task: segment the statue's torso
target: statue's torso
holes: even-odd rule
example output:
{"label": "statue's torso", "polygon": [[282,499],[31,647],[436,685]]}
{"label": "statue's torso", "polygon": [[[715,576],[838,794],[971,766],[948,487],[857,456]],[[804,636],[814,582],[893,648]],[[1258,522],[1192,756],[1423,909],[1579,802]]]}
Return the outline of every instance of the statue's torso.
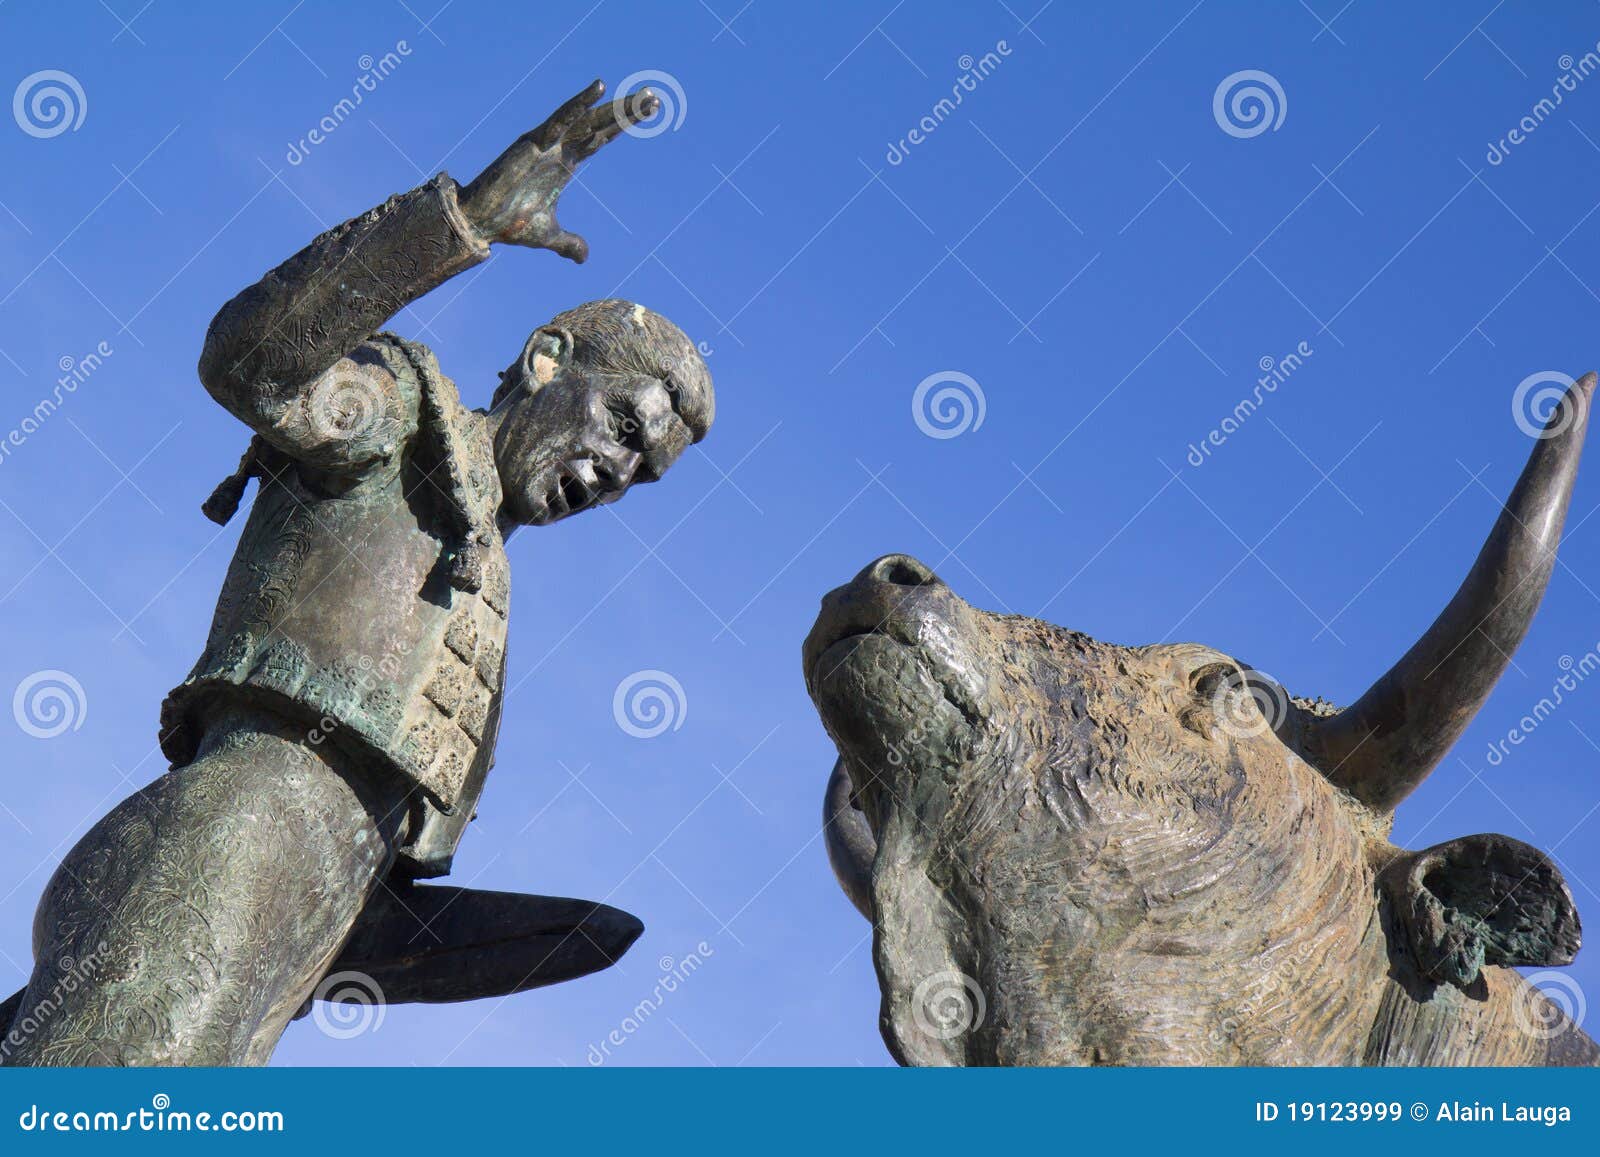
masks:
{"label": "statue's torso", "polygon": [[[450,535],[441,512],[436,477],[411,445],[339,493],[330,493],[302,466],[280,455],[270,460],[221,592],[205,651],[162,708],[162,748],[175,763],[188,762],[218,703],[255,703],[304,723],[311,743],[331,743],[411,790],[420,815],[402,855],[420,875],[444,871],[492,761],[504,667],[510,568],[498,532],[481,545],[481,589],[463,590],[450,583]],[[470,500],[492,511],[500,499],[485,419],[456,405],[449,416]]]}

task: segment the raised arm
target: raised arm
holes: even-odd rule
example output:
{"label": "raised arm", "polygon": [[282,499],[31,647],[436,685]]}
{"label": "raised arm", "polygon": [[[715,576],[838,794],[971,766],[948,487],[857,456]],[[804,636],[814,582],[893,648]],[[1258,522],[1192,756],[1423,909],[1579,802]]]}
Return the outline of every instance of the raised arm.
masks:
{"label": "raised arm", "polygon": [[[211,322],[199,365],[200,379],[213,397],[280,450],[327,465],[358,465],[386,451],[384,438],[359,447],[345,444],[339,422],[350,391],[361,392],[366,407],[398,405],[381,364],[349,356],[392,315],[446,280],[486,259],[491,241],[548,249],[581,263],[588,253],[584,239],[563,229],[556,219],[557,200],[579,164],[627,127],[656,113],[658,99],[646,89],[598,107],[605,86],[597,81],[516,142],[464,190],[445,174],[329,231],[227,303]],[[406,414],[386,415],[402,427]]]}
{"label": "raised arm", "polygon": [[[199,375],[210,395],[281,450],[298,455],[319,440],[310,405],[313,385],[400,309],[449,278],[487,258],[489,249],[460,210],[455,183],[445,174],[327,232],[228,302],[211,322],[199,363]],[[351,370],[377,381],[383,371],[371,366]]]}

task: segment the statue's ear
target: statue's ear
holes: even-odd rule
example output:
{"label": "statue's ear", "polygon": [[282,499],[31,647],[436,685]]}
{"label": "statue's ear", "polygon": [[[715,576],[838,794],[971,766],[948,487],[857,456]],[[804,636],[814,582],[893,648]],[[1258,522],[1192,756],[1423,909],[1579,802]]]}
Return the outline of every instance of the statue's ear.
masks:
{"label": "statue's ear", "polygon": [[1526,844],[1502,835],[1474,835],[1450,841],[1419,852],[1402,854],[1382,871],[1379,885],[1387,892],[1403,944],[1423,976],[1465,988],[1475,982],[1483,965],[1561,966],[1571,963],[1582,942],[1579,918],[1562,874],[1545,854]]}
{"label": "statue's ear", "polygon": [[571,360],[575,344],[573,336],[564,326],[546,325],[534,331],[527,340],[520,360],[523,379],[531,390],[549,383]]}

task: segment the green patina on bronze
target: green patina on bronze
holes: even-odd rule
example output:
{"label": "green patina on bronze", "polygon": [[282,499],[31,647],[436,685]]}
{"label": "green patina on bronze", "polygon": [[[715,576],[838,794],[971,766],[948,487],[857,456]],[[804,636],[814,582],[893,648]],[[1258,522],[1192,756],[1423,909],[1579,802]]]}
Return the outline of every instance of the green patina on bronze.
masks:
{"label": "green patina on bronze", "polygon": [[162,705],[160,741],[173,769],[113,809],[70,851],[46,888],[34,924],[34,973],[27,988],[0,1006],[0,1060],[13,1064],[265,1064],[288,1022],[315,998],[443,1002],[505,995],[581,976],[614,963],[643,930],[637,918],[599,903],[415,883],[447,872],[491,766],[504,695],[511,570],[504,542],[518,526],[542,526],[620,498],[633,484],[656,481],[712,424],[712,381],[693,343],[668,321],[629,301],[588,302],[539,326],[498,381],[489,409],[469,409],[426,347],[380,331],[397,311],[487,257],[492,242],[547,249],[581,262],[587,245],[556,221],[556,203],[580,162],[659,106],[647,89],[605,105],[598,81],[518,140],[465,189],[444,174],[326,232],[225,305],[209,328],[198,371],[208,393],[254,431],[239,467],[202,506],[206,516],[225,524],[258,483],[200,660]]}

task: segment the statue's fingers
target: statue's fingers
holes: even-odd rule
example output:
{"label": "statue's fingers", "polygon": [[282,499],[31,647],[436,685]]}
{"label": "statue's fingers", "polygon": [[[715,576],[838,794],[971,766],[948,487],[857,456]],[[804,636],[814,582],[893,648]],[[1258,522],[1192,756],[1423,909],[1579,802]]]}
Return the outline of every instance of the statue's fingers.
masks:
{"label": "statue's fingers", "polygon": [[660,99],[650,89],[642,89],[604,105],[590,109],[582,123],[575,125],[568,135],[568,147],[575,159],[586,159],[608,142],[634,125],[647,121],[660,110]]}
{"label": "statue's fingers", "polygon": [[584,238],[577,234],[563,229],[558,229],[544,247],[578,264],[583,264],[587,259],[589,251],[587,243]]}
{"label": "statue's fingers", "polygon": [[588,113],[593,105],[604,96],[606,89],[602,80],[597,79],[588,86],[566,102],[546,119],[531,135],[541,147],[549,147],[557,142],[568,129]]}
{"label": "statue's fingers", "polygon": [[628,124],[635,124],[647,121],[656,115],[660,111],[661,103],[659,96],[651,89],[646,87],[624,95],[614,102],[618,107],[617,116]]}

